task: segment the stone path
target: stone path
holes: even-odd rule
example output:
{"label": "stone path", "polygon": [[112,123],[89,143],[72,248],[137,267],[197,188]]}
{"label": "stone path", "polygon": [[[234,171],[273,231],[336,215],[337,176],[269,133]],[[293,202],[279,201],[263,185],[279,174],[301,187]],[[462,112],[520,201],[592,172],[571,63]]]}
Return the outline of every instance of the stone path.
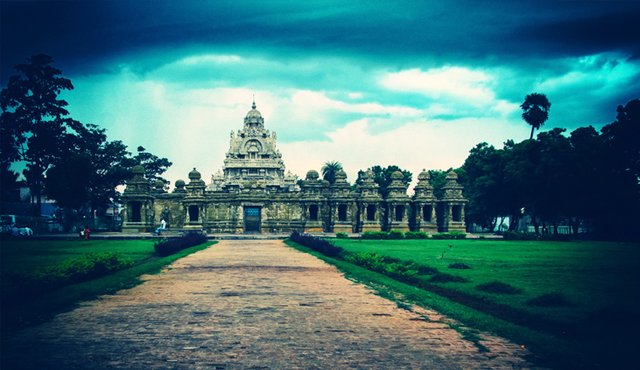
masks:
{"label": "stone path", "polygon": [[529,368],[529,364],[521,357],[527,354],[516,345],[500,338],[484,336],[483,343],[491,352],[480,352],[474,344],[465,340],[435,312],[427,311],[420,314],[400,308],[394,303],[374,295],[368,288],[345,279],[335,268],[311,256],[289,248],[278,240],[258,241],[223,241],[213,247],[179,260],[163,273],[144,277],[144,284],[84,304],[73,311],[59,315],[53,321],[23,331],[9,341],[2,354],[6,368],[72,369],[81,368],[102,369],[119,368],[130,369],[339,368],[368,368],[476,369]]}

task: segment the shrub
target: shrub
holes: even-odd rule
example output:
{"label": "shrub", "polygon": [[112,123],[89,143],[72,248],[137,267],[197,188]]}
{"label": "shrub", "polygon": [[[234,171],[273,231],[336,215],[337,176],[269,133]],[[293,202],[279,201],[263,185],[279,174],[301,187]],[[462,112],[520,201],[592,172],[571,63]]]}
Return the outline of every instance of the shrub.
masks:
{"label": "shrub", "polygon": [[404,238],[404,234],[402,231],[398,230],[392,230],[388,232],[387,237],[389,239],[402,239]]}
{"label": "shrub", "polygon": [[466,233],[456,232],[453,232],[449,233],[439,233],[431,235],[432,239],[465,239],[466,237]]}
{"label": "shrub", "polygon": [[367,231],[363,233],[362,232],[361,238],[364,239],[386,239],[388,238],[388,234],[387,232],[379,231]]}
{"label": "shrub", "polygon": [[511,285],[497,281],[476,285],[476,289],[481,291],[498,294],[518,294],[522,292],[522,290]]}
{"label": "shrub", "polygon": [[163,257],[176,253],[187,248],[201,244],[207,241],[206,237],[203,233],[197,232],[189,232],[178,238],[164,239],[155,243],[154,248],[157,255]]}
{"label": "shrub", "polygon": [[450,264],[449,265],[448,267],[451,269],[468,269],[472,268],[468,265],[464,263],[458,262]]}
{"label": "shrub", "polygon": [[526,304],[531,306],[548,307],[557,307],[568,306],[572,305],[563,294],[559,293],[547,293],[533,298],[527,301]]}
{"label": "shrub", "polygon": [[349,238],[348,234],[343,232],[340,232],[336,233],[336,238],[341,239],[345,239]]}
{"label": "shrub", "polygon": [[9,294],[16,294],[27,295],[40,293],[48,290],[55,289],[71,284],[82,282],[101,277],[122,269],[130,267],[133,263],[132,259],[124,258],[120,253],[109,252],[105,253],[91,253],[68,259],[56,265],[49,268],[32,272],[28,274],[7,274],[2,276],[3,280],[10,282],[11,292],[3,292]]}
{"label": "shrub", "polygon": [[413,232],[409,231],[411,232],[406,232],[404,236],[406,240],[407,239],[426,239],[428,238],[428,234],[424,232],[419,231],[415,232]]}
{"label": "shrub", "polygon": [[439,272],[435,274],[429,279],[429,282],[436,283],[458,282],[469,282],[466,278],[449,274],[445,273]]}
{"label": "shrub", "polygon": [[339,257],[343,251],[343,249],[339,247],[335,246],[326,240],[312,236],[312,235],[300,233],[298,231],[294,231],[290,236],[290,239],[295,242],[310,248],[327,256],[332,257]]}

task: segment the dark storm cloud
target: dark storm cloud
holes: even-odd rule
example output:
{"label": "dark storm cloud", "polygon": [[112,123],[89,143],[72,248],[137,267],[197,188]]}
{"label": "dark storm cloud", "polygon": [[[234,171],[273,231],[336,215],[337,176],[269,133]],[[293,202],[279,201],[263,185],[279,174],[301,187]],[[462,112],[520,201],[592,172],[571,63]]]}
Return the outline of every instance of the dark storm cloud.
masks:
{"label": "dark storm cloud", "polygon": [[191,47],[197,50],[230,49],[245,53],[258,53],[285,56],[341,55],[372,61],[379,60],[395,62],[399,67],[425,60],[454,60],[459,63],[489,63],[501,58],[554,57],[617,50],[637,58],[640,32],[634,19],[640,18],[640,3],[633,1],[557,1],[517,2],[500,0],[435,2],[409,1],[346,2],[340,1],[297,2],[283,1],[267,2],[257,1],[100,1],[20,2],[2,1],[1,38],[2,45],[2,81],[13,65],[38,52],[50,53],[65,72],[80,73],[100,68],[100,62],[125,54],[148,50],[163,54],[174,49]]}
{"label": "dark storm cloud", "polygon": [[637,7],[624,11],[602,14],[594,14],[571,19],[551,20],[535,24],[524,25],[520,29],[519,34],[523,35],[523,39],[543,52],[554,54],[558,53],[577,54],[590,54],[605,51],[618,51],[625,52],[633,58],[638,58],[640,54],[640,12]]}

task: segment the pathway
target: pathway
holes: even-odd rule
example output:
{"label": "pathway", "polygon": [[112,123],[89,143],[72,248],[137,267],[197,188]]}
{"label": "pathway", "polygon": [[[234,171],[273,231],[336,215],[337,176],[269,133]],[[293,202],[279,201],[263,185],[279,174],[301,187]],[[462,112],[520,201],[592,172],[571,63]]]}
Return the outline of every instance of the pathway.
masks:
{"label": "pathway", "polygon": [[279,240],[257,240],[253,241],[223,241],[208,249],[179,260],[161,274],[144,276],[144,284],[89,302],[70,312],[59,315],[52,321],[23,331],[10,341],[2,356],[11,363],[8,368],[176,369],[291,368],[421,368],[425,369],[526,368],[530,365],[521,357],[527,354],[516,345],[500,338],[484,336],[489,352],[480,352],[473,343],[465,340],[434,311],[423,312],[428,318],[400,308],[394,303],[374,295],[370,289],[345,279],[335,268],[311,256],[287,247]]}

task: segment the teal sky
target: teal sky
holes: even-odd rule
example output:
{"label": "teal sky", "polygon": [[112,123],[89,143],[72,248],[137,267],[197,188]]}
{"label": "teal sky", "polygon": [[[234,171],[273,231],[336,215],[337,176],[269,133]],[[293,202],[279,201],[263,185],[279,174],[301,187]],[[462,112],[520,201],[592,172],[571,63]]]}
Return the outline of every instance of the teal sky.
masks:
{"label": "teal sky", "polygon": [[614,120],[616,106],[640,96],[640,25],[640,3],[636,1],[486,1],[269,1],[121,1],[1,2],[1,79],[4,88],[14,65],[39,52],[51,54],[64,75],[72,80],[76,89],[64,95],[74,118],[106,127],[109,138],[122,140],[133,150],[139,145],[174,162],[167,176],[173,183],[196,166],[206,180],[221,167],[231,131],[239,129],[254,96],[268,129],[276,131],[286,167],[299,176],[331,159],[342,162],[352,183],[358,170],[377,165],[396,164],[417,174],[422,168],[441,169],[460,166],[473,146],[483,140],[500,147],[506,139],[528,139],[529,127],[521,120],[519,105],[528,92],[545,93],[552,103],[550,118],[542,130],[558,127],[574,128],[587,125],[599,127]]}

